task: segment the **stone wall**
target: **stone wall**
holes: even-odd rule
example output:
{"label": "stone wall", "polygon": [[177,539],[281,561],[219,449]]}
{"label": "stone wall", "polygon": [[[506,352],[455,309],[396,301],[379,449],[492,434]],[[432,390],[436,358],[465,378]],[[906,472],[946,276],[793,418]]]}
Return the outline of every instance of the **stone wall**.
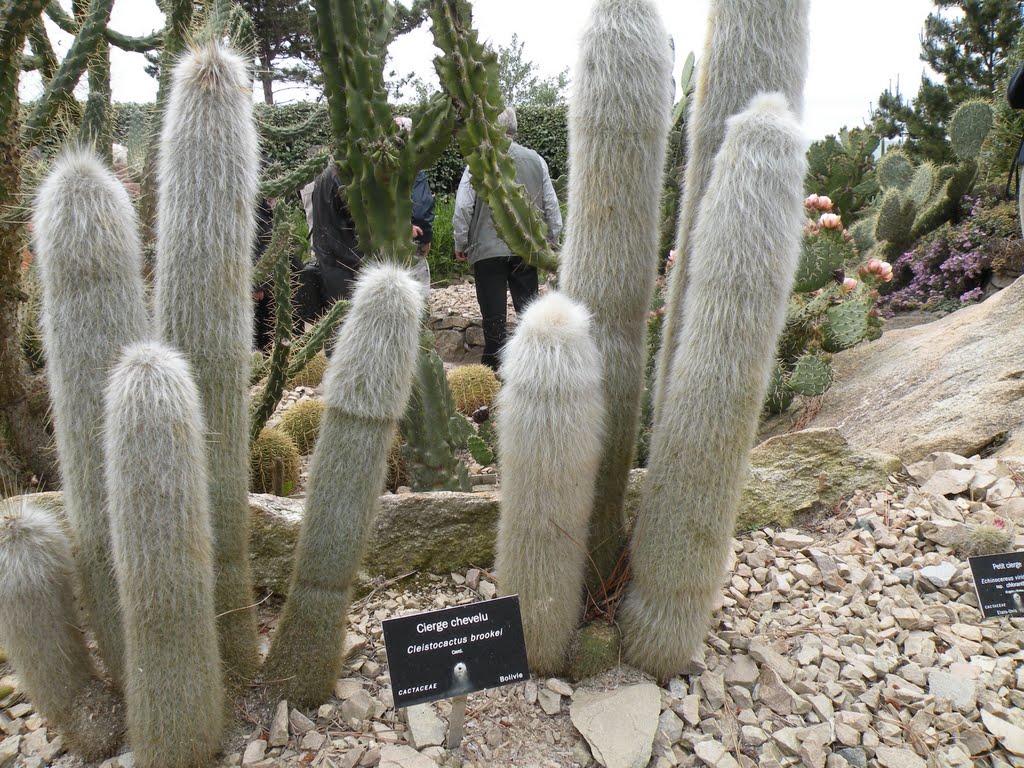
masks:
{"label": "stone wall", "polygon": [[[453,312],[447,313],[434,312],[430,317],[430,326],[435,338],[435,342],[438,353],[444,362],[457,364],[480,363],[484,342],[481,318]],[[507,331],[510,336],[517,325],[513,314],[508,321]]]}

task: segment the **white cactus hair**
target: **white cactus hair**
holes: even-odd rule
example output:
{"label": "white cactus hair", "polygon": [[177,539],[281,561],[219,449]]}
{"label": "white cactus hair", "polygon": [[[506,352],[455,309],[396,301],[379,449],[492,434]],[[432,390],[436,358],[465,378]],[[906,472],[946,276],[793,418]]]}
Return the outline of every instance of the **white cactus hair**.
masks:
{"label": "white cactus hair", "polygon": [[624,499],[629,470],[633,464],[644,380],[646,319],[657,271],[659,207],[672,100],[672,58],[670,37],[652,0],[598,0],[584,30],[569,109],[569,133],[572,152],[566,239],[561,258],[560,287],[570,297],[588,307],[593,314],[594,336],[605,365],[602,387],[605,401],[616,405],[608,413],[601,468],[598,473],[592,533],[588,544],[602,578],[609,576],[625,541]]}
{"label": "white cactus hair", "polygon": [[140,768],[186,768],[206,764],[218,749],[223,727],[224,691],[216,631],[212,543],[205,459],[205,438],[199,398],[188,364],[179,353],[157,342],[147,342],[128,347],[112,374],[107,392],[106,454],[114,559],[124,617],[128,676],[126,688],[129,737]]}
{"label": "white cactus hair", "polygon": [[120,701],[95,675],[83,633],[77,626],[72,583],[72,561],[70,543],[53,516],[28,497],[0,501],[0,643],[8,653],[20,680],[37,711],[59,729],[70,747],[86,759],[94,760],[109,756],[119,745],[123,735],[123,714]]}
{"label": "white cactus hair", "polygon": [[349,313],[340,329],[324,381],[325,410],[311,464],[304,519],[297,546],[290,588],[263,672],[266,679],[280,681],[284,697],[300,706],[320,703],[329,695],[344,663],[341,653],[352,584],[357,574],[386,477],[387,463],[398,420],[406,407],[416,363],[419,331],[424,305],[424,290],[407,269],[388,264],[365,268],[358,281]]}
{"label": "white cactus hair", "polygon": [[[422,311],[424,294],[422,285],[414,280],[410,283],[408,270],[390,263],[380,263],[364,268],[356,284],[350,309],[342,329],[360,326],[366,330],[362,333],[340,330],[332,358],[349,360],[349,365],[329,365],[324,382],[325,404],[370,419],[400,419],[412,388],[412,379],[399,374],[414,368],[418,345],[418,326],[414,321]],[[388,360],[385,349],[401,357]],[[394,334],[405,334],[403,339]]]}
{"label": "white cactus hair", "polygon": [[250,679],[257,669],[256,622],[248,549],[248,497],[249,435],[248,384],[252,342],[251,251],[255,233],[254,209],[258,190],[259,153],[247,63],[238,55],[217,43],[206,43],[185,53],[176,65],[160,144],[157,237],[156,314],[161,339],[182,352],[192,366],[211,440],[209,455],[210,500],[215,546],[216,598],[222,660],[232,684]]}
{"label": "white cactus hair", "polygon": [[620,614],[628,660],[663,680],[681,671],[703,641],[735,524],[736,511],[785,313],[799,254],[803,215],[802,204],[806,146],[799,126],[781,94],[756,96],[745,113],[732,117],[698,216],[685,307],[684,332],[675,356],[665,409],[653,432],[650,465],[632,540],[632,581]]}
{"label": "white cactus hair", "polygon": [[798,120],[803,114],[803,93],[809,58],[809,0],[711,0],[706,41],[697,68],[697,84],[686,123],[687,162],[676,235],[676,261],[668,280],[667,311],[659,354],[655,394],[655,419],[663,407],[674,353],[681,337],[685,311],[682,305],[686,294],[686,283],[692,271],[688,266],[698,211],[711,177],[716,155],[722,143],[727,119],[745,108],[758,92],[782,92]]}
{"label": "white cactus hair", "polygon": [[592,335],[590,312],[561,293],[551,292],[531,303],[506,347],[502,366],[503,382],[496,409],[502,479],[501,512],[497,542],[496,572],[502,594],[519,594],[530,666],[536,674],[555,675],[564,672],[568,648],[583,612],[584,586],[587,564],[587,538],[600,455],[605,412],[601,381],[601,357]]}
{"label": "white cactus hair", "polygon": [[150,322],[145,308],[141,249],[134,210],[126,189],[92,151],[73,148],[59,156],[37,194],[34,216],[35,252],[43,291],[41,316],[47,360],[46,370],[53,408],[67,514],[75,534],[78,550],[76,561],[85,607],[107,670],[116,682],[123,678],[123,643],[116,585],[113,575],[103,473],[103,457],[98,442],[103,426],[103,393],[107,377],[123,346],[149,335]]}

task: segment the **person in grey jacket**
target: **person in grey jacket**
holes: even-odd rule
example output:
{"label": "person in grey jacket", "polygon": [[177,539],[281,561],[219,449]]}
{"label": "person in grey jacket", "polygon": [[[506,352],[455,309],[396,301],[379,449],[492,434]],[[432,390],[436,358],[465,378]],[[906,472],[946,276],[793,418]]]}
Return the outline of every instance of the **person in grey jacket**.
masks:
{"label": "person in grey jacket", "polygon": [[[516,314],[521,315],[527,305],[538,293],[538,271],[527,264],[498,237],[489,208],[483,200],[478,200],[471,183],[470,169],[466,167],[457,192],[453,217],[455,259],[467,262],[473,267],[477,297],[481,312],[485,345],[481,362],[497,370],[500,364],[500,353],[506,338],[507,296],[510,291]],[[509,106],[497,119],[512,140],[509,153],[516,165],[516,180],[525,187],[528,197],[542,213],[547,226],[547,240],[556,245],[562,227],[561,212],[546,162],[535,152],[515,142],[517,124],[515,110]]]}

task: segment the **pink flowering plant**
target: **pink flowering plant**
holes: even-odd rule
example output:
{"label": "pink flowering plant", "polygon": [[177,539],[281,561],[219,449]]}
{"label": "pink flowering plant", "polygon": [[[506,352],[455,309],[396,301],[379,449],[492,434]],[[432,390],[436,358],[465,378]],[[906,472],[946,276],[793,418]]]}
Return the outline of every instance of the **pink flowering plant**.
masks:
{"label": "pink flowering plant", "polygon": [[951,311],[984,298],[986,285],[1008,247],[1019,243],[1017,206],[1006,203],[993,204],[980,197],[969,197],[964,200],[970,214],[958,223],[947,223],[920,240],[914,247],[898,256],[893,265],[894,280],[880,298],[879,305],[887,314],[909,310]]}

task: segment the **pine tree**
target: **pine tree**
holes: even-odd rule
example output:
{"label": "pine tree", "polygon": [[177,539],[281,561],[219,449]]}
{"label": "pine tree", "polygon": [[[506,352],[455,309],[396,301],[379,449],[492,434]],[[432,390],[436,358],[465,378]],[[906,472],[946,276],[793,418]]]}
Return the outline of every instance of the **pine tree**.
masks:
{"label": "pine tree", "polygon": [[888,89],[881,94],[872,115],[873,128],[883,138],[905,137],[904,148],[913,157],[943,163],[953,160],[951,148],[945,137],[947,122],[959,104],[971,98],[991,98],[997,95],[1007,74],[1008,54],[1024,19],[1024,4],[1018,0],[933,0],[936,10],[927,17],[921,39],[921,59],[942,79],[934,80],[927,74],[923,75],[918,95],[911,101],[905,100],[899,92]]}

